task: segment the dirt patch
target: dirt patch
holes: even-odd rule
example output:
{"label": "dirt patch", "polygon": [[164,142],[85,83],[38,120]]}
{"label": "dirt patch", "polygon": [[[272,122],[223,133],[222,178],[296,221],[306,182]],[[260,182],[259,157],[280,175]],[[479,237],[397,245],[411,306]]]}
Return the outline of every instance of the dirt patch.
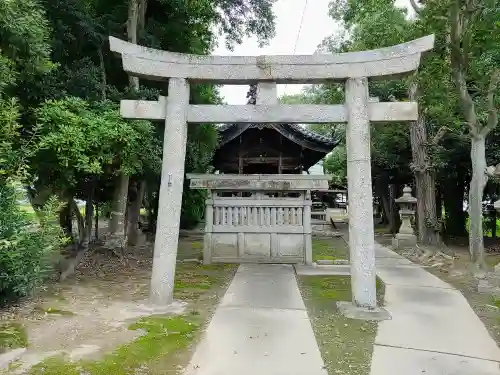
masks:
{"label": "dirt patch", "polygon": [[[42,374],[59,374],[57,368],[62,368],[70,374],[69,368],[49,358],[58,355],[65,355],[64,364],[68,361],[96,361],[101,364],[107,360],[110,354],[128,345],[133,345],[147,337],[151,337],[149,331],[142,326],[130,329],[131,325],[148,312],[138,312],[138,308],[148,297],[153,248],[151,243],[128,251],[126,263],[104,249],[95,249],[87,255],[78,268],[74,277],[62,283],[51,283],[35,298],[28,299],[19,304],[1,312],[0,318],[5,321],[22,324],[28,336],[28,350],[8,373],[28,373],[30,367],[42,360],[44,365],[49,362]],[[210,318],[213,310],[235,272],[235,266],[203,266],[198,263],[185,263],[179,262],[177,266],[174,298],[182,301],[187,305],[183,319],[197,329],[182,331],[191,338],[184,343],[191,343],[197,336],[197,332]],[[182,238],[179,244],[179,259],[197,258],[202,250],[198,239]],[[183,355],[175,348],[175,366],[182,366],[189,358],[189,354]],[[159,370],[151,370],[155,366],[148,366],[149,370],[143,374],[166,373]],[[172,325],[172,322],[154,322],[162,326]],[[88,374],[101,374],[96,369]],[[143,322],[146,328],[150,327],[148,322]],[[175,324],[183,327],[184,321]]]}

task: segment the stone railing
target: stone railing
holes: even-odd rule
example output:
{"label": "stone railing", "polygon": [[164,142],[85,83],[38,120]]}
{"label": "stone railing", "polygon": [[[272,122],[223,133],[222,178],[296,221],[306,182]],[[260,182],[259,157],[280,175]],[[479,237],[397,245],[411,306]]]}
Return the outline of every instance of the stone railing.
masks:
{"label": "stone railing", "polygon": [[323,211],[315,211],[311,212],[311,216],[313,220],[317,220],[319,221],[326,222],[326,220],[327,214],[325,210]]}
{"label": "stone railing", "polygon": [[302,201],[297,199],[289,198],[289,201],[278,201],[273,198],[254,200],[256,199],[220,198],[217,197],[212,200],[214,217],[213,218],[213,225],[216,230],[219,227],[238,227],[242,226],[249,227],[260,227],[264,226],[268,227],[283,226],[299,227],[303,225],[304,220],[303,216],[304,212]]}
{"label": "stone railing", "polygon": [[191,180],[191,188],[208,189],[209,197],[206,202],[205,220],[204,263],[219,262],[235,262],[312,263],[312,247],[311,238],[312,230],[311,207],[312,203],[310,191],[314,189],[327,189],[329,176],[277,175],[187,175]]}

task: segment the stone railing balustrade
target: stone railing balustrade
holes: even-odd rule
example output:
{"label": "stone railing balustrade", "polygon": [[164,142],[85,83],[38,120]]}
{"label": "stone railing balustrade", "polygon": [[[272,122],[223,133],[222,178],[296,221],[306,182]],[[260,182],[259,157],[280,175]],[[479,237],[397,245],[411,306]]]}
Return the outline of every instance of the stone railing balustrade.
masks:
{"label": "stone railing balustrade", "polygon": [[[314,189],[327,190],[330,176],[276,175],[203,175],[189,174],[188,177],[191,181],[191,188],[209,190],[209,197],[206,201],[204,252],[204,263],[221,262],[262,262],[312,264],[311,222],[311,202],[310,190]],[[227,190],[234,186],[233,190]]]}
{"label": "stone railing balustrade", "polygon": [[266,226],[296,225],[300,226],[303,225],[303,210],[302,206],[298,207],[286,207],[264,206],[258,206],[258,207],[242,205],[235,202],[219,202],[213,207],[214,215],[213,222],[214,226],[222,225],[223,226],[259,226],[268,225]]}

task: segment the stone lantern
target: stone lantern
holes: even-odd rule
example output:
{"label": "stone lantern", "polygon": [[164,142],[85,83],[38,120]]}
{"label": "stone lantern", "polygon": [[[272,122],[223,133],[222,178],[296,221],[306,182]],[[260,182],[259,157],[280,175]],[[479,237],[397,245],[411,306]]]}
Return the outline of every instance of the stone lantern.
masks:
{"label": "stone lantern", "polygon": [[417,201],[417,199],[411,195],[412,190],[409,186],[405,186],[403,190],[403,195],[394,201],[399,205],[399,214],[402,222],[398,232],[393,240],[393,246],[397,249],[403,249],[409,247],[414,247],[416,244],[416,237],[412,225],[412,220],[415,216],[415,208]]}

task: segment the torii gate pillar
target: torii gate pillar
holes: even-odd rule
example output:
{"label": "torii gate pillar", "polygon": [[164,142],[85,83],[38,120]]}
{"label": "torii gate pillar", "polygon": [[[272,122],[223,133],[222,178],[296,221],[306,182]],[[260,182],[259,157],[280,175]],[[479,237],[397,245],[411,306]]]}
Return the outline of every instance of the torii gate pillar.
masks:
{"label": "torii gate pillar", "polygon": [[372,181],[371,177],[370,126],[368,107],[369,98],[367,78],[351,78],[346,81],[346,104],[348,116],[348,121],[346,132],[347,169],[349,200],[349,237],[351,272],[351,282],[353,302],[355,305],[370,308],[376,308],[376,285],[375,262]]}
{"label": "torii gate pillar", "polygon": [[166,116],[163,149],[163,156],[159,197],[158,216],[154,248],[154,254],[150,293],[150,303],[155,306],[168,306],[173,300],[174,279],[176,266],[181,209],[184,179],[184,172],[187,137],[187,111],[189,103],[189,85],[185,79],[179,78],[170,78],[168,89],[168,98],[161,100],[164,104]]}

